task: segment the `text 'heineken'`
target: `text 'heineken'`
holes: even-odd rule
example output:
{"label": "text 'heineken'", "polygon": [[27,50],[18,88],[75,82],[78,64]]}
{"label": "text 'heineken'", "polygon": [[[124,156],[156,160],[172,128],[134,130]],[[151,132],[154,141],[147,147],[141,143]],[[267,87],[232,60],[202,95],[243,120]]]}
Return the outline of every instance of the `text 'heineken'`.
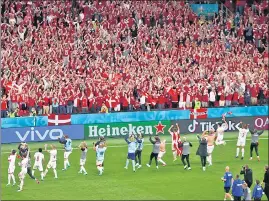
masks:
{"label": "text 'heineken'", "polygon": [[99,126],[89,126],[89,137],[108,136],[122,136],[131,134],[135,134],[142,133],[147,135],[148,134],[153,134],[152,127],[153,126],[144,126],[146,127],[140,126],[133,126],[132,124],[128,124],[128,127],[112,127],[109,125],[106,126],[106,128],[99,128]]}
{"label": "text 'heineken'", "polygon": [[99,124],[85,125],[85,137],[94,138],[101,136],[108,136],[106,137],[112,136],[110,137],[123,136],[133,134],[137,134],[141,133],[146,135],[162,133],[163,134],[165,133],[168,127],[167,124],[163,124],[168,122],[165,121],[161,122],[154,121],[150,121],[148,122],[141,122],[123,123],[103,124]]}

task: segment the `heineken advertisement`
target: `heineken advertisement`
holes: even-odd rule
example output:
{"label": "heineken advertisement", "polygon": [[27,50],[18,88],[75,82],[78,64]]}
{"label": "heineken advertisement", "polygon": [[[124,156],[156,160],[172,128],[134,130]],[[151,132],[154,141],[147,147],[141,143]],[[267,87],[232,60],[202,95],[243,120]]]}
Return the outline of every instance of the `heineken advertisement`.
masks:
{"label": "heineken advertisement", "polygon": [[168,130],[170,126],[170,121],[149,121],[147,122],[137,122],[119,123],[97,124],[90,124],[84,125],[84,127],[85,139],[90,138],[96,138],[101,136],[110,137],[120,137],[125,136],[131,134],[136,134],[141,133],[145,135],[156,134],[162,135],[167,134],[168,134]]}

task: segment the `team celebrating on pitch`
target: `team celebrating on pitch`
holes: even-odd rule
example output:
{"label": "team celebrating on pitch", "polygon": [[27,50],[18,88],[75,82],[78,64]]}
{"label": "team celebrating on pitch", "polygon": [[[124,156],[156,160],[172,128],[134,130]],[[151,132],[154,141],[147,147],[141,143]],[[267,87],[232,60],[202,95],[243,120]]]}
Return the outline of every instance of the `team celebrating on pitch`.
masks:
{"label": "team celebrating on pitch", "polygon": [[[20,181],[18,192],[23,190],[25,174],[27,174],[39,184],[39,180],[33,175],[37,169],[40,173],[41,179],[43,181],[50,168],[52,169],[54,174],[54,179],[58,178],[56,169],[57,163],[57,149],[55,145],[51,145],[50,151],[47,144],[45,144],[45,151],[49,153],[49,161],[46,167],[45,171],[43,171],[44,156],[40,147],[34,155],[34,160],[33,171],[31,168],[31,162],[30,147],[24,142],[18,146],[18,155],[16,154],[16,150],[12,150],[8,158],[9,163],[8,174],[8,182],[7,186],[10,185],[12,180],[14,186],[16,183],[14,174],[16,157],[22,160],[18,163],[21,168],[21,170],[18,176]],[[224,136],[224,132],[228,126],[224,115],[221,122],[218,122],[216,132],[214,129],[210,129],[203,132],[201,136],[197,133],[197,137],[199,144],[196,154],[200,156],[203,171],[206,171],[206,163],[209,167],[213,165],[213,158],[212,156],[215,145],[225,145]],[[173,162],[180,158],[183,164],[185,170],[191,170],[190,159],[190,150],[193,145],[188,141],[186,137],[180,137],[180,128],[178,124],[171,126],[168,131],[171,135],[172,141],[171,145],[173,157]],[[125,140],[128,145],[128,150],[125,169],[128,169],[130,159],[132,163],[132,170],[135,172],[142,167],[142,152],[145,140],[143,134],[141,133],[137,135],[132,134],[126,137]],[[250,191],[247,183],[240,180],[238,174],[234,180],[232,174],[229,170],[228,165],[225,170],[225,175],[221,178],[224,183],[225,195],[224,201],[228,198],[236,200],[240,200],[244,192],[246,192],[246,197]],[[254,148],[259,162],[260,158],[258,150],[258,140],[263,131],[251,130],[249,129],[249,125],[241,122],[241,127],[239,130],[236,153],[236,158],[239,158],[240,147],[242,155],[241,159],[244,158],[246,139],[248,133],[251,132],[250,160],[252,160],[252,153]],[[159,169],[159,163],[163,166],[167,165],[163,158],[166,152],[166,140],[161,138],[157,135],[154,136],[150,135],[149,140],[153,147],[149,158],[149,162],[145,166],[151,167],[152,160],[155,159],[156,168]],[[105,153],[107,149],[107,144],[104,137],[100,137],[96,143],[93,143],[93,149],[96,153],[96,166],[100,176],[104,173],[104,165]],[[62,170],[65,171],[70,167],[69,157],[72,152],[72,141],[66,134],[61,138],[59,138],[59,143],[64,144],[64,165]],[[84,141],[80,143],[79,148],[81,151],[79,175],[80,174],[88,175],[85,166],[88,149],[88,144]],[[259,181],[257,180],[252,196],[255,200],[259,200],[263,194],[263,190]],[[264,192],[268,197],[268,187],[265,186]],[[232,196],[229,192],[232,186]],[[236,196],[241,193],[242,195]]]}

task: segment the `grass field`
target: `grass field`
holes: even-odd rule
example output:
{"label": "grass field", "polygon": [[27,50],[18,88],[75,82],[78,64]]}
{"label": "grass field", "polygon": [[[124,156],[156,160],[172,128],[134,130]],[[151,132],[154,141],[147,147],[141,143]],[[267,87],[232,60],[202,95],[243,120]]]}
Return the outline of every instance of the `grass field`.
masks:
{"label": "grass field", "polygon": [[[216,146],[213,155],[213,166],[209,167],[205,172],[202,171],[199,157],[195,155],[198,145],[194,133],[186,136],[194,144],[190,158],[192,169],[191,171],[184,170],[181,161],[172,162],[171,144],[167,145],[166,154],[163,159],[167,164],[166,168],[161,166],[157,171],[154,164],[149,168],[145,165],[148,161],[152,149],[147,136],[145,139],[145,146],[142,153],[143,167],[136,172],[132,172],[131,163],[128,170],[124,169],[127,151],[127,147],[124,139],[107,139],[108,143],[108,147],[105,158],[105,171],[103,175],[99,177],[95,164],[95,152],[90,149],[87,156],[86,169],[89,175],[84,175],[78,174],[79,168],[80,150],[76,149],[70,156],[71,167],[67,171],[63,172],[63,150],[58,151],[57,169],[59,178],[55,180],[51,169],[44,180],[38,185],[26,175],[25,186],[23,192],[17,192],[18,186],[10,186],[6,187],[8,163],[7,158],[11,149],[17,149],[17,144],[2,145],[1,170],[1,198],[4,200],[223,200],[224,197],[223,184],[220,179],[224,173],[225,165],[231,166],[231,172],[235,175],[240,172],[242,165],[247,164],[253,169],[254,175],[254,179],[263,179],[264,169],[264,165],[268,164],[268,133],[267,131],[261,136],[259,148],[261,159],[258,163],[255,156],[253,161],[249,161],[249,151],[250,141],[247,142],[244,160],[235,158],[237,133],[225,133],[226,146]],[[32,155],[39,147],[43,147],[44,143],[30,143]],[[19,183],[17,175],[20,169],[17,165],[15,172],[17,183]],[[80,141],[73,141],[73,147],[77,147]],[[45,157],[46,161],[44,167],[45,168],[49,158],[46,152]],[[60,149],[61,145],[56,142],[48,142],[55,144]],[[169,144],[170,140],[170,136],[165,136]],[[35,175],[40,179],[40,174],[36,171]],[[91,145],[93,141],[87,141],[88,145]],[[265,195],[262,200],[266,200]],[[17,158],[16,164],[19,162]]]}

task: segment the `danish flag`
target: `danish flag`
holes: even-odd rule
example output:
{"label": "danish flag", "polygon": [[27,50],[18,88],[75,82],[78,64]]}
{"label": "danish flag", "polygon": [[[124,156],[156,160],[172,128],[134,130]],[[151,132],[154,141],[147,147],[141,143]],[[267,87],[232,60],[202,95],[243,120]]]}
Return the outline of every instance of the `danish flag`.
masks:
{"label": "danish flag", "polygon": [[199,109],[190,109],[190,119],[206,119],[207,117],[207,108],[203,108]]}
{"label": "danish flag", "polygon": [[71,123],[71,115],[69,114],[61,114],[59,115],[52,114],[48,115],[48,126],[63,125],[70,125]]}

